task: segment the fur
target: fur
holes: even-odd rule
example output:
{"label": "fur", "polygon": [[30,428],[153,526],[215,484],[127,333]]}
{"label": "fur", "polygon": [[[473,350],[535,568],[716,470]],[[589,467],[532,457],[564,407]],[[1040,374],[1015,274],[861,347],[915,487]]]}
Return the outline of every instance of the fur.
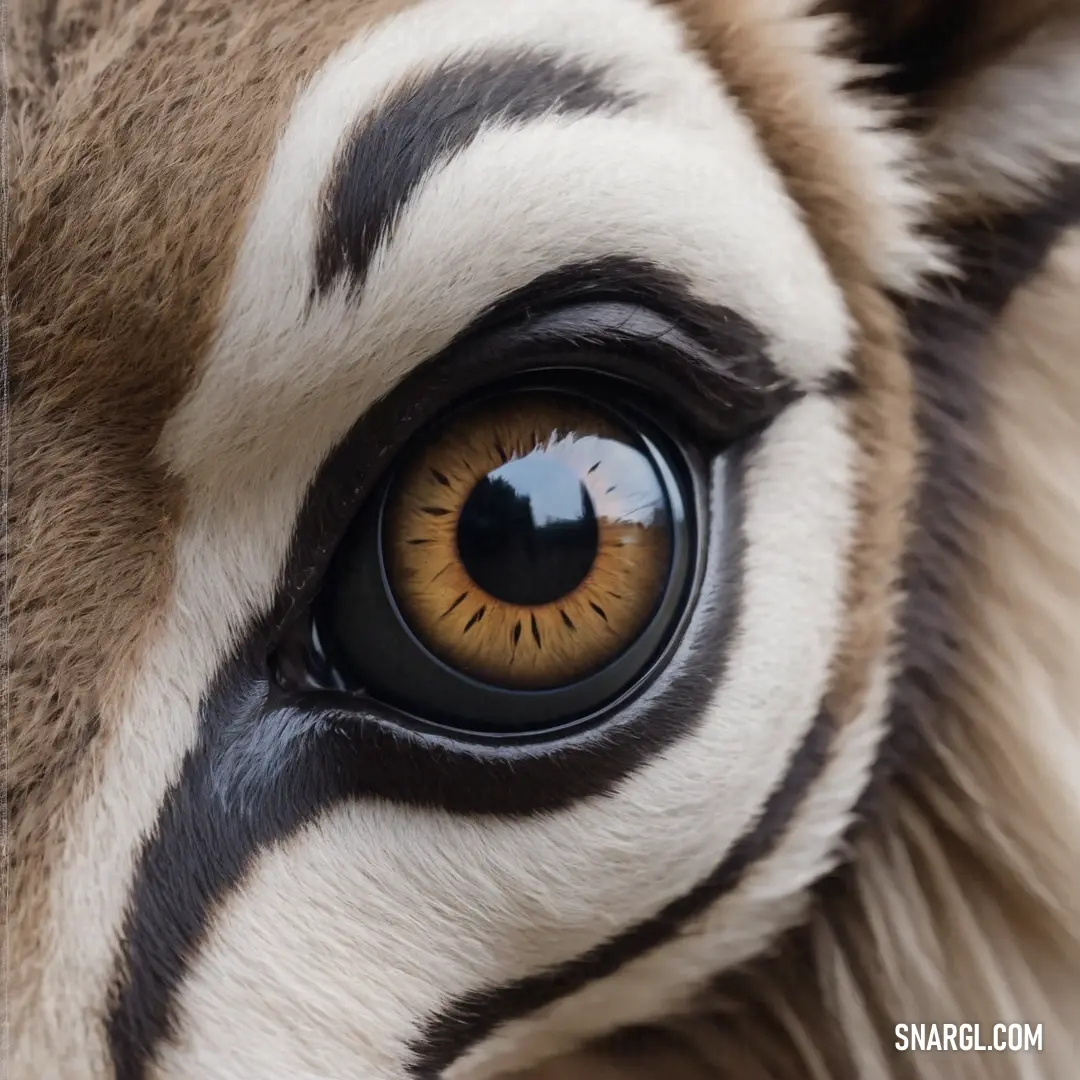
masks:
{"label": "fur", "polygon": [[[932,65],[911,59],[939,16],[934,0],[823,15],[807,0],[600,0],[593,5],[478,0],[258,6],[193,0],[13,5],[12,459],[11,978],[15,1075],[109,1076],[103,1017],[131,955],[114,974],[134,880],[206,728],[207,685],[273,599],[304,492],[331,450],[366,409],[503,293],[566,261],[606,255],[611,242],[678,272],[700,300],[729,305],[764,331],[776,368],[810,394],[769,426],[747,470],[742,606],[732,663],[715,680],[700,728],[601,798],[526,819],[475,818],[369,800],[341,804],[259,852],[199,934],[151,1073],[161,1077],[261,1075],[486,1078],[628,1029],[533,1076],[696,1077],[1066,1078],[1079,1049],[1068,1023],[1080,1007],[1079,689],[1069,647],[1080,612],[1080,501],[1064,477],[1076,455],[1080,387],[1069,355],[1079,325],[1080,231],[1062,232],[994,308],[969,295],[980,274],[1010,278],[985,241],[1010,214],[1023,224],[1056,198],[1067,209],[1080,98],[1077,5],[986,5],[981,24],[960,5]],[[499,118],[424,177],[375,251],[362,296],[312,290],[319,209],[346,137],[400,79],[492,46],[546,49],[599,66],[630,105],[616,115]],[[443,1051],[416,1032],[474,1024],[475,1002],[595,954],[683,903],[768,812],[801,740],[820,721],[827,749],[782,830],[720,897],[675,919],[677,933]],[[1045,1025],[1044,1054],[943,1056],[892,1051],[893,1022],[1020,1019]],[[978,406],[957,414],[959,383],[934,384],[936,366],[964,360]],[[834,400],[816,389],[840,372],[855,390]],[[897,71],[920,105],[905,124]],[[922,656],[910,614],[929,602]],[[701,664],[694,630],[675,665]],[[888,78],[858,60],[893,62]]]}

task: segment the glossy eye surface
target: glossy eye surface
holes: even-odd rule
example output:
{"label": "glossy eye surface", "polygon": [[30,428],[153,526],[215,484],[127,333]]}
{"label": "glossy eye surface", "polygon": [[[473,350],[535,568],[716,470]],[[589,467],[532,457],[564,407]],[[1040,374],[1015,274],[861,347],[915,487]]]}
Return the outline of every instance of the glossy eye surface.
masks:
{"label": "glossy eye surface", "polygon": [[688,509],[686,463],[658,430],[630,407],[600,404],[596,397],[557,387],[528,385],[501,391],[448,413],[407,446],[388,481],[358,516],[338,551],[317,618],[318,644],[334,671],[339,687],[380,697],[435,723],[490,733],[534,732],[589,713],[619,696],[641,679],[679,620],[693,568],[693,521]]}
{"label": "glossy eye surface", "polygon": [[641,439],[598,409],[576,399],[549,392],[525,392],[461,413],[421,450],[397,479],[391,492],[383,539],[394,596],[413,632],[436,656],[470,676],[505,688],[544,689],[574,682],[614,659],[637,636],[653,614],[669,577],[671,557],[671,514],[665,488]]}

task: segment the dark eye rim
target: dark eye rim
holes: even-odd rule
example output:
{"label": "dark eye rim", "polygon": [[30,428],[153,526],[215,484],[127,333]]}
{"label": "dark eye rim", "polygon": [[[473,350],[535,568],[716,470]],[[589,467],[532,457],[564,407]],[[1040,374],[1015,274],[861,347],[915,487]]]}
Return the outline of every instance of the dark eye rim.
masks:
{"label": "dark eye rim", "polygon": [[[366,594],[376,606],[371,624],[380,630],[364,640],[370,672],[395,662],[429,684],[419,692],[404,691],[371,678],[343,676],[348,664],[319,631],[328,623],[324,588],[312,606],[311,628],[314,642],[309,670],[317,669],[319,688],[337,700],[337,707],[361,713],[373,704],[392,711],[402,725],[423,733],[447,735],[462,741],[514,744],[545,742],[566,737],[581,729],[597,727],[652,683],[663,670],[686,630],[700,589],[708,534],[705,463],[693,446],[671,435],[649,406],[637,401],[627,383],[596,374],[561,370],[498,381],[464,404],[464,408],[521,391],[547,391],[580,398],[609,412],[640,437],[663,484],[672,518],[672,562],[660,603],[644,630],[616,657],[598,671],[567,686],[548,690],[513,690],[489,685],[460,673],[436,657],[414,634],[394,598],[386,567],[383,519],[398,467],[392,468],[376,490],[377,510],[372,513],[370,501],[357,514],[358,546],[372,557],[357,561],[366,580]],[[447,700],[454,704],[443,714],[428,704],[417,704],[423,697],[430,701]],[[332,587],[335,572],[332,562],[325,584]],[[518,730],[507,730],[507,716],[513,717]],[[402,664],[402,648],[412,652]]]}

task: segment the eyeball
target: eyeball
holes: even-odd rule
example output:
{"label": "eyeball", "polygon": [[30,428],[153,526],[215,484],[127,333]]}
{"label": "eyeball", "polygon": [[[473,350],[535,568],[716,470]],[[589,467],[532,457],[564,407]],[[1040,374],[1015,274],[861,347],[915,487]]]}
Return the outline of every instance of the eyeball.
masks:
{"label": "eyeball", "polygon": [[318,609],[317,638],[341,685],[388,701],[429,722],[462,730],[509,734],[543,731],[595,711],[638,684],[669,638],[684,608],[694,562],[693,523],[687,492],[687,466],[670,439],[623,400],[609,405],[581,391],[543,385],[513,387],[452,410],[406,446],[388,480],[356,520],[338,550]]}

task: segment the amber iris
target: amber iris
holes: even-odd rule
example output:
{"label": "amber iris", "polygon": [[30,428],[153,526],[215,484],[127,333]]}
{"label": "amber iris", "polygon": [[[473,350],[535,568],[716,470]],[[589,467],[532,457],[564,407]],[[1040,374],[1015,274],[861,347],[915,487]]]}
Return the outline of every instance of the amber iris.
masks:
{"label": "amber iris", "polygon": [[414,635],[443,662],[476,679],[509,689],[546,689],[571,684],[608,664],[633,642],[649,622],[665,590],[671,567],[671,512],[663,484],[638,435],[600,407],[570,393],[528,389],[458,412],[415,454],[395,480],[384,521],[383,545],[393,597]]}

